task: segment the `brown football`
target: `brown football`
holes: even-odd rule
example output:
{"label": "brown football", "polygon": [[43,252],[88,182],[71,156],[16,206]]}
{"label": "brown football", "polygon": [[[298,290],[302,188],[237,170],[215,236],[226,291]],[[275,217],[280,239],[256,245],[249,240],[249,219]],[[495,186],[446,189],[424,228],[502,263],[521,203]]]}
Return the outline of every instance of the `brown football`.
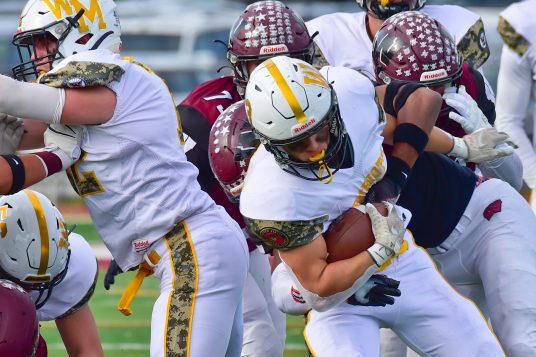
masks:
{"label": "brown football", "polygon": [[[371,226],[371,222],[369,216],[354,208],[350,208],[335,220],[331,224],[328,229],[323,235],[326,242],[328,254],[327,261],[329,263],[350,258],[364,251],[373,245],[375,241]],[[383,215],[387,215],[387,209],[383,203],[373,203],[377,210]]]}

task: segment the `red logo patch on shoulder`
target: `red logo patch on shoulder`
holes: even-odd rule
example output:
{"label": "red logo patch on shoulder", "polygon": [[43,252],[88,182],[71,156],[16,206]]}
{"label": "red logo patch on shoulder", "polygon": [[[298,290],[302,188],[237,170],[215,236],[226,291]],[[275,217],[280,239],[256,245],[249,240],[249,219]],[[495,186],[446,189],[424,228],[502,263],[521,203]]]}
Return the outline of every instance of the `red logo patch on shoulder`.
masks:
{"label": "red logo patch on shoulder", "polygon": [[499,199],[489,204],[483,213],[484,219],[485,217],[489,222],[493,215],[502,211],[502,200]]}
{"label": "red logo patch on shoulder", "polygon": [[275,228],[271,227],[266,227],[260,230],[260,237],[265,243],[274,248],[277,249],[283,248],[288,246],[289,240],[287,235],[281,231]]}

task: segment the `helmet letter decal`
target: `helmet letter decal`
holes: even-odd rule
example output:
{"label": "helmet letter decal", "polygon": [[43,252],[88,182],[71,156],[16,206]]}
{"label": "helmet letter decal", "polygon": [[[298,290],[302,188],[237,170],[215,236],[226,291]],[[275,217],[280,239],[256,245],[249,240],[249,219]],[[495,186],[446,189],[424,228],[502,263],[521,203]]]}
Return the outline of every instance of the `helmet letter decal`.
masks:
{"label": "helmet letter decal", "polygon": [[327,89],[329,85],[322,75],[311,65],[303,63],[300,63],[298,66],[301,68],[304,75],[304,83],[307,84],[315,84]]}
{"label": "helmet letter decal", "polygon": [[7,234],[7,225],[4,221],[7,217],[7,212],[8,206],[6,205],[4,205],[0,207],[0,236],[1,238],[5,238]]}
{"label": "helmet letter decal", "polygon": [[62,17],[61,11],[63,10],[66,15],[70,16],[74,15],[83,9],[84,13],[79,22],[80,25],[79,30],[81,33],[88,32],[89,28],[86,22],[86,17],[91,23],[95,22],[97,16],[99,29],[104,29],[108,27],[104,21],[101,8],[97,0],[90,0],[89,4],[89,8],[85,7],[79,0],[43,0],[46,5],[51,9],[51,11],[58,19]]}

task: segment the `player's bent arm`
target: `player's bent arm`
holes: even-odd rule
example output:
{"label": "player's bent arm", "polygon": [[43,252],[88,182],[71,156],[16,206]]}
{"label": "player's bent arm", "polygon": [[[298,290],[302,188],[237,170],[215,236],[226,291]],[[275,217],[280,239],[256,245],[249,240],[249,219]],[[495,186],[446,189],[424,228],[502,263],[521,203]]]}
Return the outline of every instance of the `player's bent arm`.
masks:
{"label": "player's bent arm", "polygon": [[[365,274],[370,267],[377,267],[374,261],[366,250],[351,258],[331,263],[327,263],[326,258],[328,254],[324,238],[320,235],[310,243],[299,247],[283,251],[280,251],[281,258],[292,270],[301,285],[310,292],[316,294],[320,297],[326,297],[351,289],[356,281]],[[346,298],[352,294],[355,290],[350,292]]]}
{"label": "player's bent arm", "polygon": [[[43,163],[39,157],[33,154],[26,154],[13,157],[4,156],[0,156],[0,172],[2,173],[0,176],[0,194],[8,194],[18,192],[20,189],[25,188],[41,181],[46,177],[46,172]],[[18,167],[23,171],[17,170],[13,171],[12,167]]]}
{"label": "player's bent arm", "polygon": [[115,92],[104,86],[99,86],[75,89],[54,88],[44,84],[20,82],[0,74],[0,112],[8,114],[15,117],[32,119],[51,124],[63,123],[68,124],[101,124],[111,119],[115,110],[116,100]]}
{"label": "player's bent arm", "polygon": [[71,314],[64,317],[59,318],[55,320],[56,325],[66,348],[69,356],[74,357],[99,357],[104,355],[96,325],[94,318],[87,302],[83,307]]}
{"label": "player's bent arm", "polygon": [[24,120],[24,124],[25,130],[21,138],[18,148],[18,150],[25,150],[38,149],[44,147],[44,142],[43,135],[47,127],[47,123],[35,121],[36,120]]}

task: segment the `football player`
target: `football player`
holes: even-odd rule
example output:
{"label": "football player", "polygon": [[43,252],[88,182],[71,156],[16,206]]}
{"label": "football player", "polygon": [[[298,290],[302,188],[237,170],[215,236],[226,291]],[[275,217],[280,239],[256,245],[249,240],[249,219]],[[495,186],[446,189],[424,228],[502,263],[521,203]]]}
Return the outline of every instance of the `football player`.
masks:
{"label": "football player", "polygon": [[536,213],[536,155],[534,134],[532,143],[526,130],[524,122],[529,115],[529,104],[532,103],[533,120],[532,127],[536,128],[536,47],[536,26],[531,16],[536,10],[536,1],[528,0],[513,4],[503,11],[499,19],[498,30],[504,42],[501,57],[501,61],[497,86],[497,127],[511,135],[512,141],[520,147],[516,152],[520,157],[523,164],[523,177],[528,187],[532,190],[531,201],[532,208]]}
{"label": "football player", "polygon": [[[246,112],[262,144],[252,157],[240,199],[240,209],[250,230],[267,244],[280,250],[280,255],[305,299],[313,308],[304,336],[316,356],[332,356],[338,354],[376,356],[379,352],[379,327],[384,324],[396,329],[412,347],[424,355],[503,355],[500,345],[473,304],[456,293],[437,272],[428,256],[414,245],[410,233],[405,230],[404,221],[410,218],[410,212],[386,202],[389,214],[385,218],[370,204],[366,206],[376,241],[369,249],[351,258],[328,264],[326,260],[327,251],[322,234],[334,218],[353,207],[362,207],[368,189],[385,175],[391,165],[401,181],[427,144],[428,136],[441,105],[440,95],[424,88],[406,87],[374,87],[368,79],[357,72],[343,67],[324,67],[321,73],[305,62],[287,57],[275,57],[258,66],[251,75],[246,90]],[[383,307],[355,306],[340,303],[352,295],[377,269],[400,281],[401,296],[394,305]],[[393,92],[408,99],[403,103],[397,100],[398,116],[383,116],[378,103],[391,102]],[[382,150],[383,134],[395,146],[391,157],[386,159]],[[443,332],[429,331],[430,323]],[[429,146],[437,144],[433,136]]]}
{"label": "football player", "polygon": [[489,50],[482,20],[478,15],[457,5],[425,5],[427,0],[356,0],[358,4],[364,11],[355,13],[337,13],[321,16],[306,23],[311,34],[318,31],[319,35],[314,39],[317,46],[317,61],[322,65],[342,66],[364,71],[373,79],[374,74],[371,55],[372,49],[372,42],[383,21],[397,13],[410,10],[419,10],[438,20],[446,27],[456,40],[456,45],[460,54],[465,62],[476,68],[480,67],[489,57]]}
{"label": "football player", "polygon": [[80,0],[76,2],[30,0],[23,9],[18,30],[13,41],[21,53],[21,64],[14,68],[15,77],[28,80],[40,75],[36,83],[19,82],[0,75],[1,112],[17,117],[27,118],[49,125],[44,135],[45,149],[34,154],[1,156],[0,171],[7,173],[0,178],[0,193],[12,193],[66,168],[75,189],[84,199],[96,228],[122,271],[139,266],[137,274],[119,302],[119,310],[128,316],[131,312],[129,305],[145,276],[153,274],[160,282],[160,294],[154,305],[151,324],[151,356],[188,355],[193,356],[240,355],[242,344],[242,294],[248,266],[247,247],[239,226],[199,188],[196,178],[198,170],[184,158],[182,131],[173,100],[164,82],[149,69],[129,58],[120,59],[121,42],[119,20],[113,0]]}
{"label": "football player", "polygon": [[[508,356],[528,356],[536,353],[536,340],[530,331],[536,331],[536,290],[526,287],[536,285],[536,240],[532,232],[536,231],[536,218],[521,196],[505,183],[496,179],[484,179],[442,155],[423,153],[417,161],[397,203],[411,211],[412,217],[409,227],[418,245],[427,248],[442,274],[459,292],[475,301],[486,316],[490,317],[493,328]],[[388,18],[379,31],[373,46],[373,53],[376,75],[382,81],[402,81],[419,83],[442,93],[460,86],[460,100],[453,94],[444,94],[449,104],[451,99],[470,104],[474,109],[473,116],[463,109],[468,106],[456,107],[457,113],[444,104],[437,124],[455,135],[461,135],[490,126],[484,115],[462,86],[473,92],[483,108],[489,108],[488,118],[493,122],[494,115],[492,102],[487,101],[482,79],[478,72],[448,60],[457,56],[455,48],[449,53],[450,36],[437,21],[420,12],[405,12]],[[437,27],[439,41],[435,46],[444,50],[426,52],[418,46],[411,46],[412,40],[420,37],[417,29],[409,36],[407,30],[417,23],[421,26],[427,23],[429,28]],[[510,156],[482,163],[478,166],[486,174],[498,173],[495,177],[512,177]],[[385,151],[390,153],[390,146],[385,146]],[[406,48],[410,51],[407,57],[404,53]]]}
{"label": "football player", "polygon": [[15,194],[0,196],[0,228],[1,232],[0,247],[0,278],[13,281],[31,292],[31,297],[37,308],[38,321],[55,321],[69,356],[104,356],[100,341],[96,324],[88,303],[93,293],[98,275],[97,261],[91,248],[82,236],[72,232],[68,233],[61,213],[43,194],[29,190],[24,190]]}
{"label": "football player", "polygon": [[[372,57],[377,82],[386,84],[392,81],[419,83],[434,89],[443,95],[444,102],[436,125],[455,136],[460,137],[492,126],[495,120],[494,93],[480,72],[460,61],[454,41],[446,29],[436,20],[423,12],[407,11],[393,16],[386,20],[378,32],[374,41]],[[477,165],[483,176],[502,179],[519,191],[522,186],[522,164],[516,154],[507,156]],[[434,35],[427,35],[427,29],[433,31]],[[475,164],[469,164],[470,168],[475,169]]]}
{"label": "football player", "polygon": [[[199,170],[198,180],[202,189],[210,195],[216,203],[224,207],[241,227],[245,226],[236,201],[232,202],[225,195],[233,190],[224,190],[218,183],[209,165],[209,150],[215,150],[208,140],[211,127],[222,112],[242,98],[251,70],[265,59],[284,54],[311,62],[313,57],[313,42],[301,17],[280,1],[258,1],[250,5],[239,15],[231,29],[227,46],[227,55],[234,74],[205,82],[193,90],[177,107],[181,118],[182,127],[186,136],[186,156]],[[260,354],[264,356],[282,355],[285,341],[286,331],[285,317],[274,304],[271,293],[271,273],[267,255],[261,253],[253,243],[247,239],[250,255],[250,274],[253,279],[248,278],[244,292],[244,344],[241,356],[256,355]],[[227,167],[225,162],[217,160],[213,162],[218,166],[224,182],[224,175],[232,175],[234,166]],[[259,306],[267,306],[271,321],[264,319],[265,313]],[[259,288],[264,298],[260,299],[257,293]],[[274,328],[277,333],[276,338],[272,336]],[[242,174],[241,169],[237,177]]]}
{"label": "football player", "polygon": [[39,323],[34,303],[28,293],[21,287],[9,280],[0,279],[0,312],[2,319],[0,326],[0,338],[2,342],[0,345],[0,355],[14,357],[47,357],[47,352],[46,343],[39,333]]}

